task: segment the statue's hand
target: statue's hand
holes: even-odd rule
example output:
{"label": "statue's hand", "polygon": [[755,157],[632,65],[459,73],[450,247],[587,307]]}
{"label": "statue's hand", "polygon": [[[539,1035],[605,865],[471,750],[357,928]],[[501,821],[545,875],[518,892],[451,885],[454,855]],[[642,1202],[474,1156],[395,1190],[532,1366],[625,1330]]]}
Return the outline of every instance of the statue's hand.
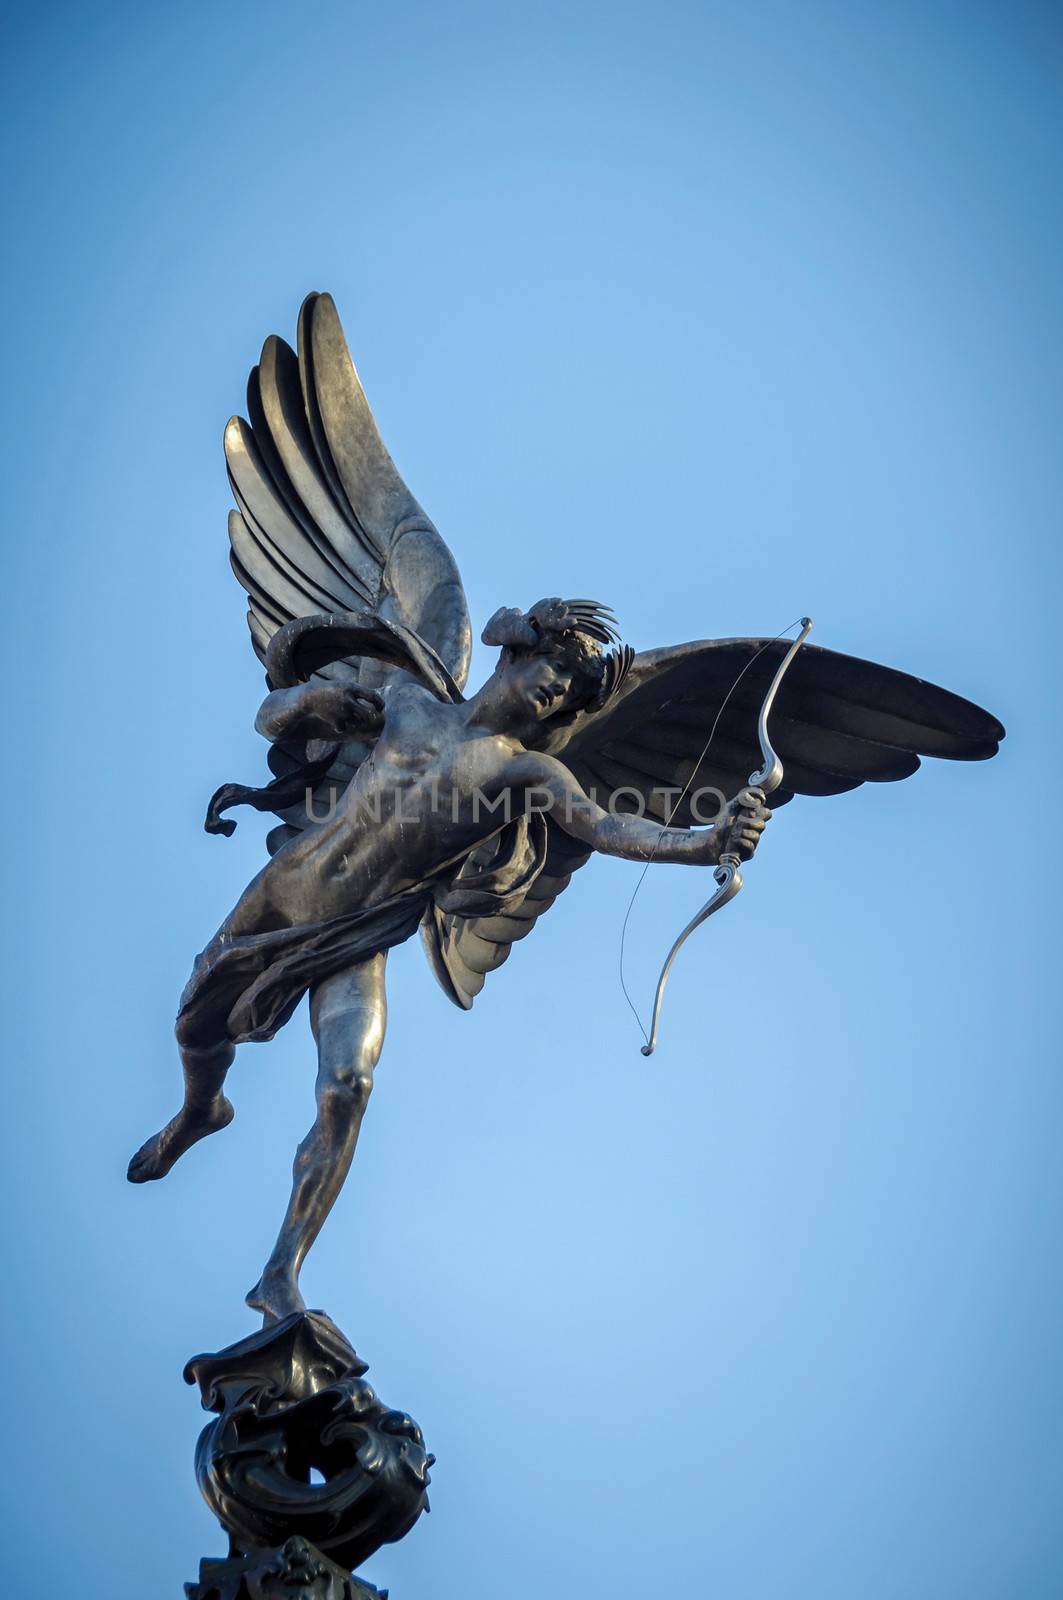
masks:
{"label": "statue's hand", "polygon": [[744,861],[752,859],[763,832],[772,815],[766,804],[763,789],[746,787],[729,804],[719,824],[722,837],[721,854],[730,852],[736,854]]}
{"label": "statue's hand", "polygon": [[302,710],[304,715],[344,738],[354,738],[371,731],[378,730],[383,713],[383,702],[380,696],[371,691],[344,684],[311,684],[303,690]]}

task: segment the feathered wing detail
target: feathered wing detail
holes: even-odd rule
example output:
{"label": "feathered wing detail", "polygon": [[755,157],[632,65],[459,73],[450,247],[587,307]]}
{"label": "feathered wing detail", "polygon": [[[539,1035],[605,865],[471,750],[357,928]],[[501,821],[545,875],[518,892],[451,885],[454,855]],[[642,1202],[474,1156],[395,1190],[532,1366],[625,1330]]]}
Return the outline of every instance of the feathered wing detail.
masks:
{"label": "feathered wing detail", "polygon": [[[471,643],[468,610],[458,569],[446,545],[403,481],[382,441],[347,346],[332,297],[311,293],[303,303],[298,321],[298,354],[276,335],[268,338],[247,385],[248,420],[233,417],[225,430],[225,454],[237,509],[229,514],[232,569],[249,597],[248,623],[255,652],[264,663],[270,639],[285,622],[317,614],[372,612],[413,631],[434,650],[459,689],[467,677]],[[376,688],[395,667],[354,655],[318,668],[318,675]],[[322,787],[345,786],[365,755],[364,743],[343,745]],[[273,768],[309,759],[306,746],[292,745],[270,752]],[[300,807],[288,818],[296,827],[306,820]]]}
{"label": "feathered wing detail", "polygon": [[[787,643],[738,639],[697,642],[640,653],[625,661],[622,679],[602,710],[577,717],[566,730],[565,744],[550,747],[599,805],[683,827],[712,819],[715,795],[697,795],[706,789],[733,799],[762,760],[756,732],[759,709]],[[895,781],[912,775],[924,756],[958,760],[983,760],[995,754],[1005,731],[995,717],[969,701],[908,674],[806,644],[789,669],[772,710],[771,735],[785,767],[783,784],[768,800],[773,809],[799,795],[838,795],[867,782]],[[531,890],[526,905],[499,917],[448,918],[431,954],[445,988],[459,1004],[470,1005],[486,974],[507,959],[512,941],[527,934],[590,854],[550,820],[556,877]],[[726,703],[704,759],[699,759],[726,698]],[[682,789],[687,797],[674,809]]]}
{"label": "feathered wing detail", "polygon": [[[600,712],[575,721],[564,748],[553,752],[600,802],[687,828],[700,819],[691,810],[697,789],[717,789],[729,800],[744,786],[761,761],[756,732],[758,710],[788,642],[736,639],[697,642],[636,654],[621,689]],[[784,764],[784,780],[769,802],[775,808],[797,795],[836,795],[868,782],[895,781],[912,775],[926,756],[957,760],[985,759],[995,754],[1004,731],[997,719],[970,701],[906,673],[806,644],[789,669],[772,710],[772,739]],[[688,794],[672,816],[678,792],[689,786]],[[698,761],[715,722],[717,728],[704,758]]]}
{"label": "feathered wing detail", "polygon": [[[529,934],[539,918],[567,886],[573,873],[589,859],[590,851],[547,817],[532,818],[540,828],[539,855],[529,886],[516,896],[507,897],[500,911],[470,915],[446,909],[446,903],[431,906],[420,928],[431,966],[448,997],[464,1009],[470,1009],[488,974],[507,961],[513,944]],[[471,887],[494,865],[495,850],[508,851],[513,845],[509,835],[519,827],[515,823],[469,857],[454,882],[460,894],[463,883]]]}

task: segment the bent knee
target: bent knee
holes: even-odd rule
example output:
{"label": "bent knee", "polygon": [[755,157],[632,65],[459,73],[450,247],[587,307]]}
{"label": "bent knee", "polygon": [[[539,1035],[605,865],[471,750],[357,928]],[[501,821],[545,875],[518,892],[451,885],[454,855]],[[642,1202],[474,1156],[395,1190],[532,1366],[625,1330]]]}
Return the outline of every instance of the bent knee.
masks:
{"label": "bent knee", "polygon": [[373,1089],[373,1063],[354,1059],[322,1063],[319,1085],[319,1093],[323,1103],[332,1103],[336,1109],[364,1111]]}
{"label": "bent knee", "polygon": [[180,1049],[198,1054],[215,1053],[227,1047],[233,1049],[231,1041],[224,1029],[188,1015],[179,1015],[175,1025],[175,1038]]}
{"label": "bent knee", "polygon": [[373,1073],[380,1055],[383,1039],[382,1021],[359,1007],[333,1013],[318,1031],[319,1060],[319,1089],[324,1094],[336,1094],[363,1110],[369,1099],[373,1085]]}

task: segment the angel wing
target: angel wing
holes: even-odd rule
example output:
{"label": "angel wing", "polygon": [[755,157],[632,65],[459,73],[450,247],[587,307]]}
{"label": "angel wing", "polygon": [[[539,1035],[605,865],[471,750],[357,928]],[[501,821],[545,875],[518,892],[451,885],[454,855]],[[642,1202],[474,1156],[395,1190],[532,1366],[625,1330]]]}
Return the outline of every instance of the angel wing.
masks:
{"label": "angel wing", "polygon": [[[460,689],[467,676],[471,646],[468,610],[458,569],[448,548],[403,481],[381,439],[352,360],[332,297],[314,293],[304,300],[298,319],[298,354],[281,338],[269,336],[247,383],[248,420],[234,416],[225,430],[225,456],[237,508],[228,517],[232,568],[250,600],[247,618],[254,650],[263,663],[273,633],[293,619],[324,613],[374,613],[411,630],[432,646]],[[345,786],[364,757],[366,744],[353,741],[340,747],[323,777],[304,744],[272,746],[270,766],[279,778],[310,761],[320,789]],[[320,668],[317,675],[375,688],[395,667],[354,655]],[[270,835],[272,849],[307,821],[304,806],[278,812],[291,826]]]}
{"label": "angel wing", "polygon": [[[569,836],[551,817],[544,820],[539,869],[532,884],[516,904],[510,903],[500,912],[470,916],[431,907],[420,927],[430,964],[447,996],[464,1009],[470,1009],[488,974],[507,961],[514,943],[527,935],[568,884],[573,873],[591,858],[586,846]],[[495,852],[507,848],[506,829],[468,857],[454,883],[473,883],[494,864]]]}
{"label": "angel wing", "polygon": [[[551,753],[567,765],[587,793],[606,809],[641,811],[658,821],[685,828],[708,817],[696,809],[698,791],[713,789],[732,799],[761,761],[755,726],[761,702],[787,644],[755,639],[693,642],[634,655],[619,690],[600,711],[574,720],[564,744]],[[900,780],[917,771],[922,756],[975,761],[994,755],[1005,732],[995,717],[969,701],[906,673],[805,644],[781,686],[772,714],[772,739],[785,765],[783,784],[768,800],[773,809],[798,795],[834,795],[854,789],[863,783]],[[543,872],[520,907],[502,916],[464,917],[438,914],[426,937],[437,973],[457,1003],[470,1007],[486,976],[508,958],[513,941],[526,935],[590,854],[548,818],[550,843]],[[687,795],[673,812],[680,790]]]}
{"label": "angel wing", "polygon": [[[623,788],[634,792],[616,800],[616,810],[637,810],[686,828],[696,820],[690,809],[696,787],[716,788],[732,799],[761,761],[755,723],[761,702],[788,643],[755,639],[696,642],[637,654],[620,694],[599,715],[576,723],[560,756],[586,788],[611,797]],[[863,783],[900,780],[917,771],[922,756],[959,760],[985,759],[995,754],[1005,731],[995,717],[966,699],[910,675],[817,646],[804,645],[781,686],[772,714],[772,737],[786,768],[782,785],[769,800],[775,808],[797,795],[834,795],[854,789]],[[680,790],[690,784],[688,796],[670,818],[666,790]],[[762,649],[763,653],[726,699],[739,674]],[[707,755],[698,761],[716,718],[720,716]]]}

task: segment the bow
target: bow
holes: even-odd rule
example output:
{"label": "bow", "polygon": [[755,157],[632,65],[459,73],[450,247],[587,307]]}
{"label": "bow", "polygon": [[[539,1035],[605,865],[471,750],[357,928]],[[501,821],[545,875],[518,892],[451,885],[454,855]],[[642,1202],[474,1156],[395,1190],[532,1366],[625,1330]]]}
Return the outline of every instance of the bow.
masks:
{"label": "bow", "polygon": [[[713,873],[718,889],[677,937],[663,965],[655,992],[649,1035],[641,1050],[644,1056],[650,1056],[655,1049],[664,993],[670,970],[682,946],[694,931],[738,894],[743,885],[739,855],[725,851]],[[769,717],[777,693],[788,669],[812,627],[811,619],[800,618],[802,631],[792,644],[778,667],[760,709],[757,732],[762,755],[762,766],[749,776],[748,787],[758,788],[767,796],[779,788],[784,772],[782,761],[771,743],[768,728]]]}

